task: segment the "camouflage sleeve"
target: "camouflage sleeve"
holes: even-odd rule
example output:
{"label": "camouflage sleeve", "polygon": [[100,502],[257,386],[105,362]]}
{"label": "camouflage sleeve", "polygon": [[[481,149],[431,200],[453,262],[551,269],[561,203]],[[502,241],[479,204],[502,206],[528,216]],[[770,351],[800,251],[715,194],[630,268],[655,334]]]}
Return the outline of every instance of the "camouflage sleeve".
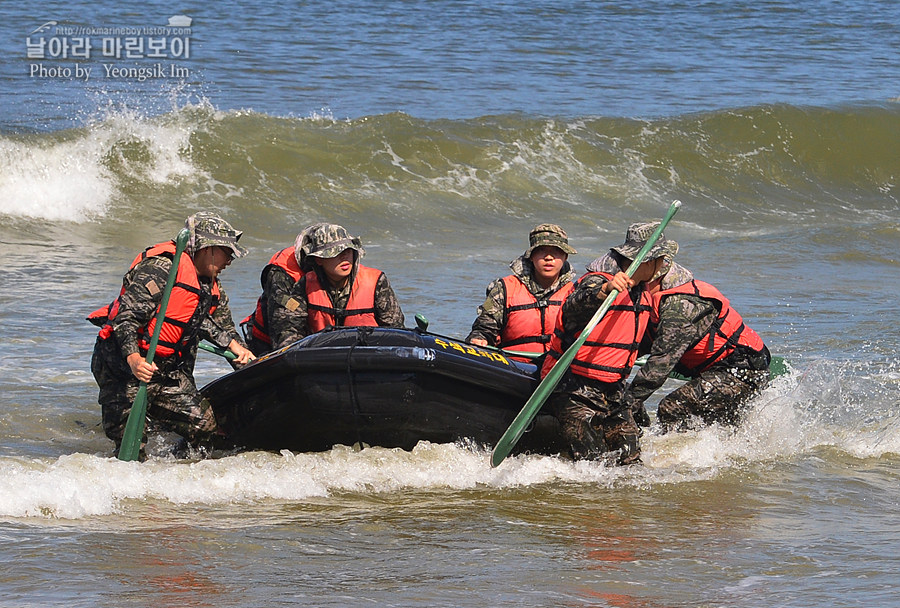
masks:
{"label": "camouflage sleeve", "polygon": [[505,318],[506,300],[504,285],[500,278],[491,282],[486,290],[486,298],[483,304],[478,307],[477,316],[465,341],[470,343],[472,339],[479,338],[486,340],[489,345],[498,345]]}
{"label": "camouflage sleeve", "polygon": [[568,297],[562,307],[563,323],[563,328],[566,335],[573,336],[581,331],[591,319],[607,296],[600,290],[607,281],[605,277],[598,275],[592,275],[581,278],[576,287]]}
{"label": "camouflage sleeve", "polygon": [[375,317],[379,327],[383,327],[400,328],[404,327],[405,319],[398,301],[386,275],[382,273],[377,281],[374,295],[375,305]]}
{"label": "camouflage sleeve", "polygon": [[660,307],[660,320],[657,331],[652,343],[648,359],[633,379],[629,390],[636,403],[641,404],[654,392],[661,387],[686,351],[706,333],[716,317],[716,309],[709,301],[687,295],[673,295],[664,299]]}
{"label": "camouflage sleeve", "polygon": [[269,326],[270,336],[272,340],[273,348],[278,349],[304,337],[310,333],[307,321],[307,310],[306,281],[305,277],[301,277],[291,288],[283,302],[276,302],[272,308],[269,317]]}
{"label": "camouflage sleeve", "polygon": [[273,265],[266,274],[264,289],[267,310],[266,315],[269,322],[269,334],[273,344],[288,343],[282,334],[290,333],[290,325],[286,323],[285,308],[291,298],[295,282],[283,269]]}
{"label": "camouflage sleeve", "polygon": [[115,337],[124,357],[134,353],[139,353],[138,338],[139,330],[147,326],[153,317],[161,301],[171,266],[171,260],[163,257],[153,257],[140,262],[125,277],[125,290],[120,297],[120,305],[119,310],[112,324]]}
{"label": "camouflage sleeve", "polygon": [[200,330],[201,337],[220,347],[225,348],[229,345],[232,339],[237,341],[245,347],[246,345],[243,339],[236,330],[230,309],[228,296],[219,282],[219,289],[220,295],[219,302],[212,316],[207,316],[202,322]]}

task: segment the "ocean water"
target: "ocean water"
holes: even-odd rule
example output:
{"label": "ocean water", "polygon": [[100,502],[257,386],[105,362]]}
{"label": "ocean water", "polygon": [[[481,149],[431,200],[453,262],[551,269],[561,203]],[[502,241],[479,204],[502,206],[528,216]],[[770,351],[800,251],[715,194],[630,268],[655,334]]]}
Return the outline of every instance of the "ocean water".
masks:
{"label": "ocean water", "polygon": [[[899,606],[900,582],[900,378],[897,295],[900,291],[900,70],[900,9],[893,2],[800,2],[496,2],[166,3],[52,2],[0,5],[0,555],[0,606],[486,606]],[[237,317],[250,313],[258,296],[260,268],[308,223],[339,222],[363,239],[367,263],[387,272],[408,318],[424,313],[437,333],[465,336],[488,283],[525,249],[530,227],[551,220],[568,230],[578,270],[622,239],[629,222],[660,218],[674,198],[684,203],[666,233],[680,243],[679,261],[720,289],[793,371],[764,391],[741,426],[643,438],[644,465],[625,469],[542,456],[517,456],[492,469],[486,449],[422,443],[412,451],[339,446],[325,453],[253,452],[209,460],[119,462],[102,432],[89,360],[96,333],[83,316],[112,297],[132,256],[145,246],[174,236],[189,213],[215,209],[242,231],[250,252],[221,276]],[[231,369],[208,354],[197,365],[198,384]],[[176,14],[192,18],[189,34],[163,29]],[[90,57],[73,56],[84,37],[92,43]],[[159,57],[149,57],[151,39],[165,41]]]}

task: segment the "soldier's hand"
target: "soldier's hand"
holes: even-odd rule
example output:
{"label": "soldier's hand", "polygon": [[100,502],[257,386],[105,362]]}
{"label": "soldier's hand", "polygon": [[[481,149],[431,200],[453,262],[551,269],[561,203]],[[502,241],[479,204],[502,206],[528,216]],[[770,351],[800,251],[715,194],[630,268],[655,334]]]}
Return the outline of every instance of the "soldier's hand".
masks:
{"label": "soldier's hand", "polygon": [[151,379],[154,372],[158,371],[158,368],[156,364],[148,364],[142,356],[138,353],[131,353],[126,360],[134,376],[139,380],[143,382],[149,382]]}
{"label": "soldier's hand", "polygon": [[228,347],[228,349],[236,355],[234,362],[239,365],[243,365],[255,359],[256,359],[255,355],[248,349],[235,340],[232,340]]}
{"label": "soldier's hand", "polygon": [[619,272],[603,285],[601,289],[602,294],[601,298],[605,298],[612,290],[616,290],[620,292],[628,291],[636,282],[624,272]]}
{"label": "soldier's hand", "polygon": [[488,341],[482,338],[472,338],[469,342],[474,345],[479,346],[485,347],[488,346]]}

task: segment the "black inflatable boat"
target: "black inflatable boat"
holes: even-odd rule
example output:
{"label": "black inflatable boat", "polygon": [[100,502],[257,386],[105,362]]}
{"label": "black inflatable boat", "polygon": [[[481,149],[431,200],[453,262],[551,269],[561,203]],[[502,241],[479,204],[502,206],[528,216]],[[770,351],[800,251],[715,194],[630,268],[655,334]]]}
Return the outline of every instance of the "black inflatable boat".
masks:
{"label": "black inflatable boat", "polygon": [[[366,445],[412,449],[420,440],[443,443],[466,440],[490,447],[500,438],[538,384],[536,365],[514,361],[498,351],[484,349],[418,329],[340,328],[314,334],[214,381],[200,390],[211,402],[225,432],[237,445],[250,449],[305,451],[323,451],[335,445]],[[550,454],[564,451],[555,418],[542,411],[518,445],[516,450]]]}

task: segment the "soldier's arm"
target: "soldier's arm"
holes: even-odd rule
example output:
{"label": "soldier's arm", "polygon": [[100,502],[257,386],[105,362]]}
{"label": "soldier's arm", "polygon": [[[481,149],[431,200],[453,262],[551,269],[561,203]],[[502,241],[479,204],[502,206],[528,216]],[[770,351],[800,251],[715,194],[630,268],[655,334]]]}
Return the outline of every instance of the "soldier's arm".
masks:
{"label": "soldier's arm", "polygon": [[290,292],[284,296],[282,300],[275,303],[271,310],[269,318],[269,330],[273,346],[276,350],[310,334],[307,321],[308,315],[306,291],[306,277],[301,277],[291,288]]}
{"label": "soldier's arm", "polygon": [[200,331],[203,338],[222,348],[227,348],[233,340],[242,346],[246,346],[245,342],[236,330],[230,309],[228,297],[223,287],[219,284],[220,299],[216,309],[212,315],[205,318],[202,322]]}
{"label": "soldier's arm", "polygon": [[716,318],[715,309],[708,301],[688,296],[674,295],[664,299],[660,307],[660,319],[647,361],[637,373],[631,384],[629,391],[637,404],[641,404],[654,392],[661,387],[687,350],[699,340]]}
{"label": "soldier's arm", "polygon": [[385,327],[400,328],[404,327],[405,319],[399,303],[386,275],[382,273],[377,281],[374,295],[375,303],[375,313],[376,321],[380,327]]}
{"label": "soldier's arm", "polygon": [[221,347],[229,350],[236,355],[237,359],[230,361],[233,367],[238,368],[256,358],[248,348],[246,343],[235,327],[227,295],[219,283],[220,300],[212,316],[205,318],[201,326],[201,335],[211,342]]}
{"label": "soldier's arm", "polygon": [[505,320],[505,291],[502,280],[498,279],[491,282],[486,290],[486,298],[483,304],[478,308],[476,317],[466,341],[472,343],[473,338],[483,340],[489,345],[494,346],[499,344],[500,336]]}
{"label": "soldier's arm", "polygon": [[[283,341],[280,336],[284,329],[283,316],[279,310],[284,308],[288,303],[291,297],[295,282],[287,272],[273,264],[266,273],[265,282],[263,289],[265,295],[266,317],[268,321],[268,330],[273,346]],[[278,321],[273,320],[278,317]]]}
{"label": "soldier's arm", "polygon": [[598,275],[590,275],[582,278],[563,304],[562,310],[565,332],[573,336],[581,331],[591,319],[606,297],[604,286],[607,282],[605,277]]}

